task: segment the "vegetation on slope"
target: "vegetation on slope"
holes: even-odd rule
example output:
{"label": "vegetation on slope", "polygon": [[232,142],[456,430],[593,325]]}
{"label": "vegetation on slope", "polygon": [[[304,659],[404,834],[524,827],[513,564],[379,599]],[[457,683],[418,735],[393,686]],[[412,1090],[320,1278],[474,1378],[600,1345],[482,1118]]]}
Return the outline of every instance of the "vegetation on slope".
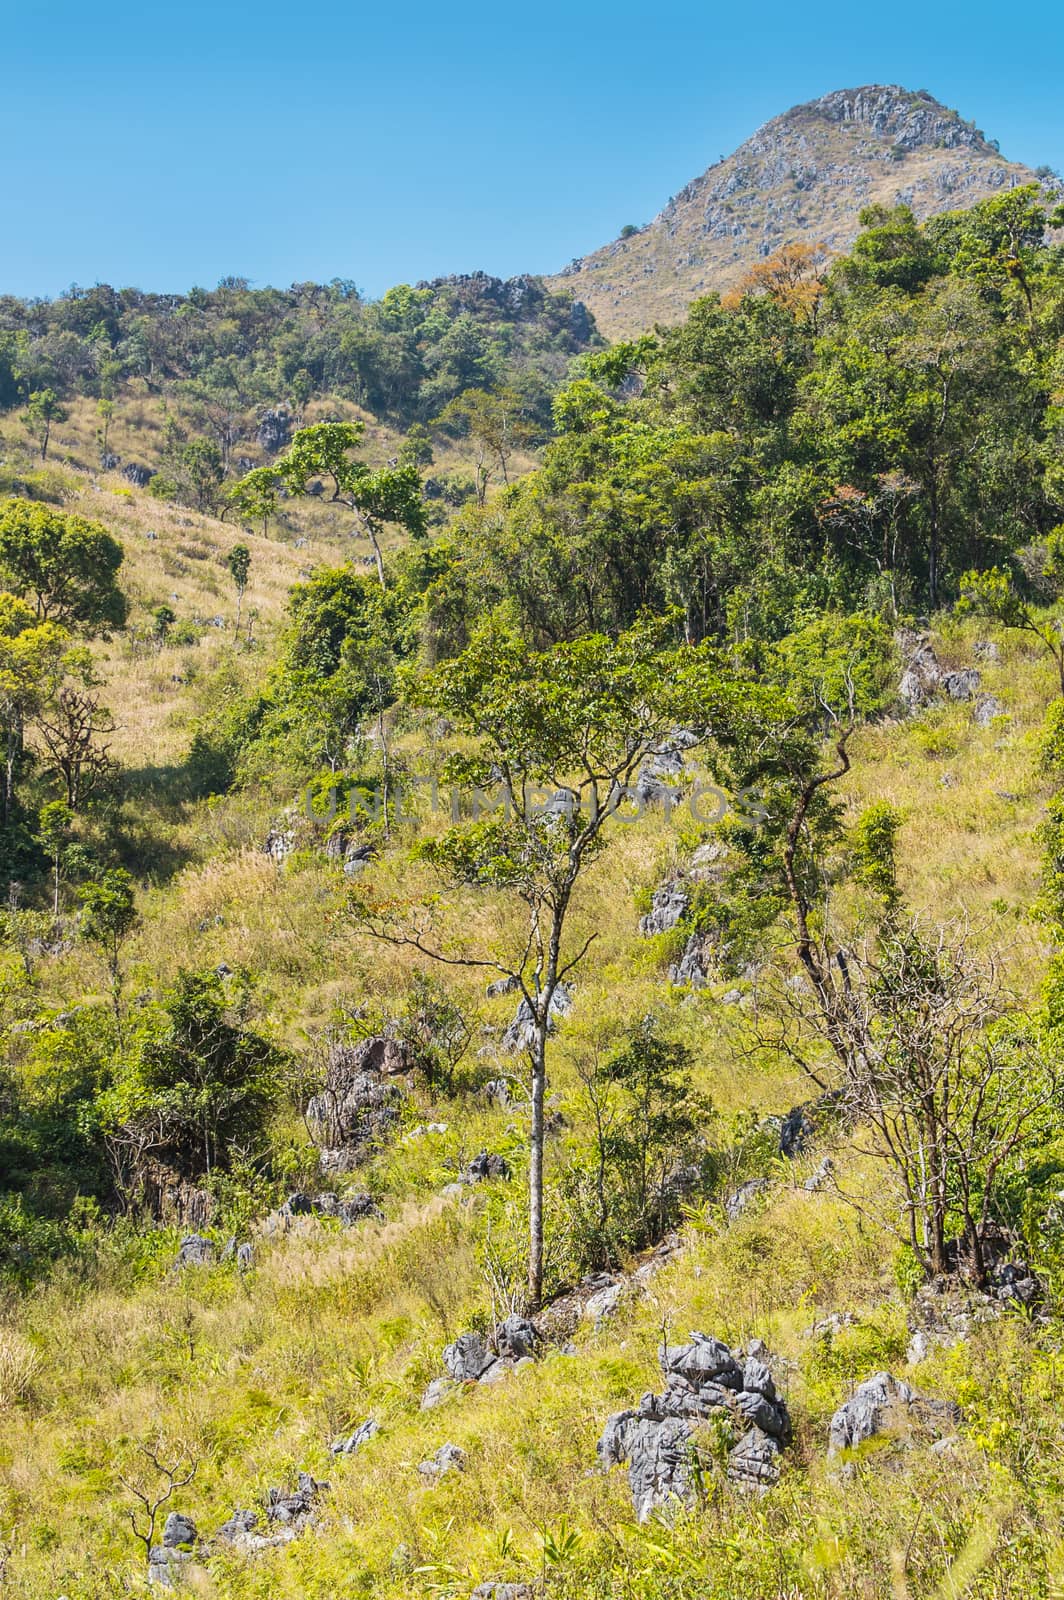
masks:
{"label": "vegetation on slope", "polygon": [[[1064,519],[1058,408],[1064,267],[1030,191],[919,228],[908,213],[879,214],[825,283],[772,262],[735,302],[702,301],[683,329],[595,355],[557,397],[543,464],[435,534],[385,542],[379,576],[338,559],[338,528],[299,549],[61,467],[0,509],[5,604],[0,705],[10,769],[2,959],[0,1533],[5,1586],[17,1597],[141,1593],[146,1569],[128,1512],[166,1486],[151,1458],[190,1478],[173,1502],[208,1533],[301,1468],[332,1482],[313,1528],[254,1557],[218,1545],[189,1584],[216,1596],[467,1595],[480,1580],[538,1582],[556,1596],[1052,1595],[1059,1586],[1060,772],[1056,529]],[[623,1478],[594,1467],[604,1420],[654,1384],[657,1347],[698,1326],[734,1345],[765,1339],[797,1427],[774,1488],[750,1498],[719,1471],[729,1441],[706,1445],[696,1503],[636,1524]],[[917,1430],[827,1463],[827,1420],[858,1383],[886,1367],[962,1410],[944,1456]],[[383,1038],[405,1069],[352,1170],[321,1169],[314,1105],[345,1053]],[[540,1357],[499,1386],[466,1384],[426,1412],[419,1400],[458,1333],[490,1329],[517,1305],[534,1308],[545,1333]],[[675,1228],[677,1239],[597,1326],[564,1303],[594,1271],[620,1281]],[[76,792],[44,734],[71,693],[93,701]],[[288,1194],[358,1191],[380,1210],[353,1225],[278,1207]],[[466,1468],[429,1484],[417,1466],[444,1442],[465,1450]],[[217,1246],[210,1265],[173,1268],[181,1234],[194,1229]],[[381,1430],[352,1458],[330,1450],[370,1415]],[[996,1294],[1020,1266],[1037,1285],[1027,1308]],[[485,1183],[457,1182],[481,1151],[499,1157]],[[976,1313],[961,1332],[933,1312],[959,1302]],[[805,1144],[782,1141],[782,1122],[801,1105]],[[228,1238],[252,1244],[252,1261],[220,1258]],[[356,467],[343,427],[323,438]],[[523,998],[524,1046],[505,1040]],[[929,1305],[930,1338],[909,1344]],[[551,1014],[561,978],[572,1007]]]}

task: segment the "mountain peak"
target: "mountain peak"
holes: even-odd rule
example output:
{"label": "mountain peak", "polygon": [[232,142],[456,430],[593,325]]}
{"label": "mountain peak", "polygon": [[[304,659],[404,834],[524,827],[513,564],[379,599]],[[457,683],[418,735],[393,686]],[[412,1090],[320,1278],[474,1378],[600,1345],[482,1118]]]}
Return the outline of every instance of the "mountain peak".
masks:
{"label": "mountain peak", "polygon": [[561,276],[593,312],[602,330],[614,337],[642,330],[656,321],[677,321],[698,295],[734,286],[757,261],[798,240],[845,251],[859,230],[859,213],[870,204],[909,205],[919,217],[972,205],[1004,188],[1039,181],[1031,169],[1007,161],[979,128],[923,90],[874,84],[834,91],[789,110],[767,122],[730,156],[720,160],[683,188],[648,226],[626,229],[618,240],[571,264]]}
{"label": "mountain peak", "polygon": [[865,129],[870,137],[902,150],[967,148],[991,155],[999,154],[998,150],[972,122],[965,121],[957,111],[946,107],[926,90],[911,91],[897,85],[874,84],[850,89],[840,89],[794,108],[767,124],[754,136],[754,140],[817,119],[831,123],[851,125]]}

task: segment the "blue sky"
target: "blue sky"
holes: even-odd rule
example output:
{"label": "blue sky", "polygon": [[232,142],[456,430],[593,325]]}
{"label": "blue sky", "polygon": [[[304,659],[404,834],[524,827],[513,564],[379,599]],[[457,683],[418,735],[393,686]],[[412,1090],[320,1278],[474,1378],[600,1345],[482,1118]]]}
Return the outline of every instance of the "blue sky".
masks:
{"label": "blue sky", "polygon": [[344,277],[375,295],[392,283],[481,267],[492,272],[549,271],[653,215],[684,183],[778,112],[834,88],[876,81],[927,89],[977,122],[1012,158],[1064,168],[1064,7],[1034,0],[1019,13],[986,3],[861,5],[699,4],[690,0],[557,4],[377,5],[231,0],[107,4],[0,0],[5,85],[0,107],[0,292],[54,295],[74,281],[179,290],[235,273],[259,284]]}

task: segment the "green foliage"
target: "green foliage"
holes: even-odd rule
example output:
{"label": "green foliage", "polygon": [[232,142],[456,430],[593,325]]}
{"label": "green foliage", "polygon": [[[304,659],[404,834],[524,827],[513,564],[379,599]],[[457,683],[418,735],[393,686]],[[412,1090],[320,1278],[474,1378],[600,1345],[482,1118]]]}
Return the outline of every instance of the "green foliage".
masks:
{"label": "green foliage", "polygon": [[52,621],[90,634],[124,624],[127,608],[125,598],[117,584],[117,574],[124,558],[122,547],[103,527],[86,519],[21,499],[13,499],[0,503],[0,582],[13,593],[33,600],[39,621]]}
{"label": "green foliage", "polygon": [[592,1130],[593,1142],[589,1150],[571,1156],[562,1184],[578,1263],[585,1271],[618,1266],[629,1255],[660,1239],[679,1214],[681,1205],[711,1179],[706,1145],[715,1120],[709,1103],[693,1089],[690,1054],[684,1045],[663,1035],[657,1019],[649,1016],[618,1050],[586,1060],[580,1069],[582,1123]]}
{"label": "green foliage", "polygon": [[68,411],[62,404],[55,390],[51,387],[31,392],[26,410],[21,420],[29,433],[40,444],[41,461],[46,460],[53,424],[67,420]]}
{"label": "green foliage", "polygon": [[238,973],[224,981],[216,972],[182,971],[157,1006],[148,1008],[139,1015],[114,1084],[101,1101],[101,1119],[117,1137],[163,1154],[178,1170],[191,1176],[227,1167],[236,1152],[255,1150],[272,1106],[277,1103],[281,1056],[276,1047],[253,1028],[253,987],[246,974]]}
{"label": "green foliage", "polygon": [[849,845],[855,880],[881,897],[888,912],[896,906],[899,899],[895,850],[897,835],[904,817],[898,808],[886,801],[877,801],[864,809],[850,831]]}

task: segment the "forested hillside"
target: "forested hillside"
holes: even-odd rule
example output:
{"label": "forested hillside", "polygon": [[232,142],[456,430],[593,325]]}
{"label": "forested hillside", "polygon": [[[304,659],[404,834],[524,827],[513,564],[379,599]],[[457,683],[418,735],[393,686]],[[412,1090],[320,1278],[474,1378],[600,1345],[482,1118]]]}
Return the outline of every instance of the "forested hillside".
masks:
{"label": "forested hillside", "polygon": [[[573,305],[524,282],[449,281],[366,305],[341,288],[276,295],[235,285],[166,305],[96,290],[39,308],[9,302],[0,541],[0,716],[5,754],[0,979],[0,1578],[15,1600],[167,1592],[227,1597],[725,1600],[1056,1596],[1061,1589],[1062,931],[1064,927],[1064,252],[1034,184],[920,223],[906,206],[869,208],[852,251],[829,264],[798,248],[765,259],[727,296],[701,298],[681,325],[607,347]],[[147,484],[99,465],[119,430],[122,455],[158,464]],[[441,451],[473,486],[449,502],[430,489]],[[284,405],[284,428],[248,441]]]}
{"label": "forested hillside", "polygon": [[[370,419],[380,458],[396,453],[412,429],[408,450],[422,463],[434,460],[424,429],[442,417],[443,473],[434,476],[430,493],[445,506],[475,492],[482,453],[475,439],[469,452],[460,443],[470,435],[469,399],[492,392],[519,449],[541,441],[549,431],[551,397],[573,357],[597,341],[593,321],[569,292],[547,292],[539,280],[526,277],[505,281],[478,274],[389,290],[379,301],[365,301],[352,283],[298,284],[287,290],[253,289],[243,279],[224,280],[216,290],[193,289],[186,295],[160,295],[102,285],[72,290],[52,302],[0,298],[0,409],[20,413],[43,458],[120,474],[155,497],[218,512],[232,477],[276,455],[303,422],[324,415]],[[450,441],[459,441],[456,459],[446,455]]]}

